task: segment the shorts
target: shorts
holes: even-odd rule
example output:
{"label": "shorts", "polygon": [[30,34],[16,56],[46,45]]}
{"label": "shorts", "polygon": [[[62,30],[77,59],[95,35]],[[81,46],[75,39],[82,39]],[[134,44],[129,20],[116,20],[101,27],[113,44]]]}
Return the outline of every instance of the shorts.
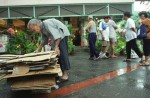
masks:
{"label": "shorts", "polygon": [[110,43],[116,43],[117,41],[117,39],[115,38],[108,38],[110,39]]}
{"label": "shorts", "polygon": [[109,46],[110,42],[109,44],[109,41],[102,41],[102,47],[106,47]]}

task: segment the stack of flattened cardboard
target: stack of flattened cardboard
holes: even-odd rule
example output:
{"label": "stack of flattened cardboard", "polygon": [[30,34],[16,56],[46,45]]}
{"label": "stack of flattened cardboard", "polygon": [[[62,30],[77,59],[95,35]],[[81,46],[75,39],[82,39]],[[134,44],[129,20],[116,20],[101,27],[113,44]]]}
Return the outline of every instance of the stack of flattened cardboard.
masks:
{"label": "stack of flattened cardboard", "polygon": [[59,64],[57,64],[58,60],[57,58],[57,54],[53,51],[49,51],[51,52],[36,53],[32,53],[23,55],[0,55],[0,79],[7,79],[11,80],[11,86],[13,90],[43,90],[50,89],[56,85],[55,77],[58,76],[59,73],[61,73],[61,70]]}

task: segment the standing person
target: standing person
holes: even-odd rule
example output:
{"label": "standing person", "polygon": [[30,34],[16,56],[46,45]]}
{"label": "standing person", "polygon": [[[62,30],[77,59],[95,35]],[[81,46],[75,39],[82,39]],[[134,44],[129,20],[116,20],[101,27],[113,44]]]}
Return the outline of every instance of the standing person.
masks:
{"label": "standing person", "polygon": [[134,23],[133,19],[130,18],[131,16],[130,12],[125,12],[124,14],[124,18],[126,21],[125,30],[124,28],[123,33],[125,33],[126,41],[126,50],[127,56],[125,60],[124,61],[124,62],[128,62],[131,61],[131,49],[133,49],[136,53],[142,60],[143,62],[143,55],[140,51],[137,45],[136,40],[137,36],[136,32],[135,21]]}
{"label": "standing person", "polygon": [[42,47],[44,47],[45,44],[48,44],[48,39],[51,39],[52,47],[53,50],[55,50],[59,57],[59,61],[60,63],[61,69],[63,73],[62,77],[60,78],[58,82],[62,82],[67,81],[69,77],[68,76],[68,71],[70,68],[70,64],[68,56],[68,51],[67,38],[70,34],[68,29],[63,23],[58,20],[54,19],[49,19],[45,20],[42,22],[41,20],[35,19],[31,19],[28,24],[28,29],[29,29],[34,32],[37,33],[41,33],[42,40],[40,45],[35,52],[36,53],[40,51],[41,51]]}
{"label": "standing person", "polygon": [[112,17],[109,16],[109,23],[108,21],[109,29],[109,33],[110,47],[110,55],[108,55],[112,58],[115,58],[116,57],[114,53],[115,45],[117,40],[116,36],[116,32],[117,26],[115,22],[113,21]]}
{"label": "standing person", "polygon": [[[88,16],[89,23],[88,24],[85,30],[88,32],[88,38],[90,50],[90,58],[88,59],[92,60],[98,60],[100,58],[98,53],[97,53],[95,44],[97,39],[96,30],[96,24],[93,20],[93,16],[89,15],[91,16]],[[94,58],[95,55],[95,59]]]}
{"label": "standing person", "polygon": [[100,33],[101,31],[102,39],[102,51],[100,53],[100,57],[103,58],[108,58],[106,55],[107,49],[108,51],[109,43],[109,25],[108,27],[109,17],[107,16],[104,17],[104,22],[100,22],[99,27]]}
{"label": "standing person", "polygon": [[140,11],[139,16],[141,20],[141,23],[145,25],[146,26],[147,36],[147,37],[143,39],[143,49],[145,57],[145,62],[144,60],[143,65],[150,65],[150,63],[148,61],[150,54],[150,19],[148,19],[148,14],[145,12],[141,12]]}

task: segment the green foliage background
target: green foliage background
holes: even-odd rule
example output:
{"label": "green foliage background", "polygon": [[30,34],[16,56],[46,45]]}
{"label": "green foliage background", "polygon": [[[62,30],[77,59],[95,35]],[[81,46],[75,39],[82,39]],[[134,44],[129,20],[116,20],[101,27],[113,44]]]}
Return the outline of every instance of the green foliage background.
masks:
{"label": "green foliage background", "polygon": [[36,49],[39,44],[38,42],[36,43],[33,42],[33,40],[29,40],[27,37],[27,33],[23,31],[21,31],[17,32],[13,37],[12,36],[8,44],[7,45],[7,53],[14,54],[23,54],[30,53],[36,50]]}
{"label": "green foliage background", "polygon": [[73,36],[72,32],[73,34],[73,29],[72,25],[68,25],[68,29],[71,35],[70,36],[68,40],[68,53],[74,52],[75,46],[74,44],[73,46]]}

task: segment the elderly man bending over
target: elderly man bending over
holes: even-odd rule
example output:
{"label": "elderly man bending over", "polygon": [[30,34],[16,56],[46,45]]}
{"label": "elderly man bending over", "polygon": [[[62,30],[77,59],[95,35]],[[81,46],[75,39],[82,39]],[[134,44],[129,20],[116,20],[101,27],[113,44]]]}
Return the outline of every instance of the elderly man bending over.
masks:
{"label": "elderly man bending over", "polygon": [[51,39],[52,43],[52,49],[55,50],[59,57],[59,61],[60,63],[61,69],[63,73],[62,77],[60,78],[58,82],[63,82],[68,80],[68,71],[66,71],[70,69],[70,64],[68,56],[68,49],[67,38],[70,34],[68,29],[63,23],[58,20],[54,19],[48,19],[43,21],[36,19],[31,19],[29,22],[27,28],[36,33],[41,33],[42,40],[40,45],[35,52],[39,52],[45,44],[48,44],[48,39]]}

